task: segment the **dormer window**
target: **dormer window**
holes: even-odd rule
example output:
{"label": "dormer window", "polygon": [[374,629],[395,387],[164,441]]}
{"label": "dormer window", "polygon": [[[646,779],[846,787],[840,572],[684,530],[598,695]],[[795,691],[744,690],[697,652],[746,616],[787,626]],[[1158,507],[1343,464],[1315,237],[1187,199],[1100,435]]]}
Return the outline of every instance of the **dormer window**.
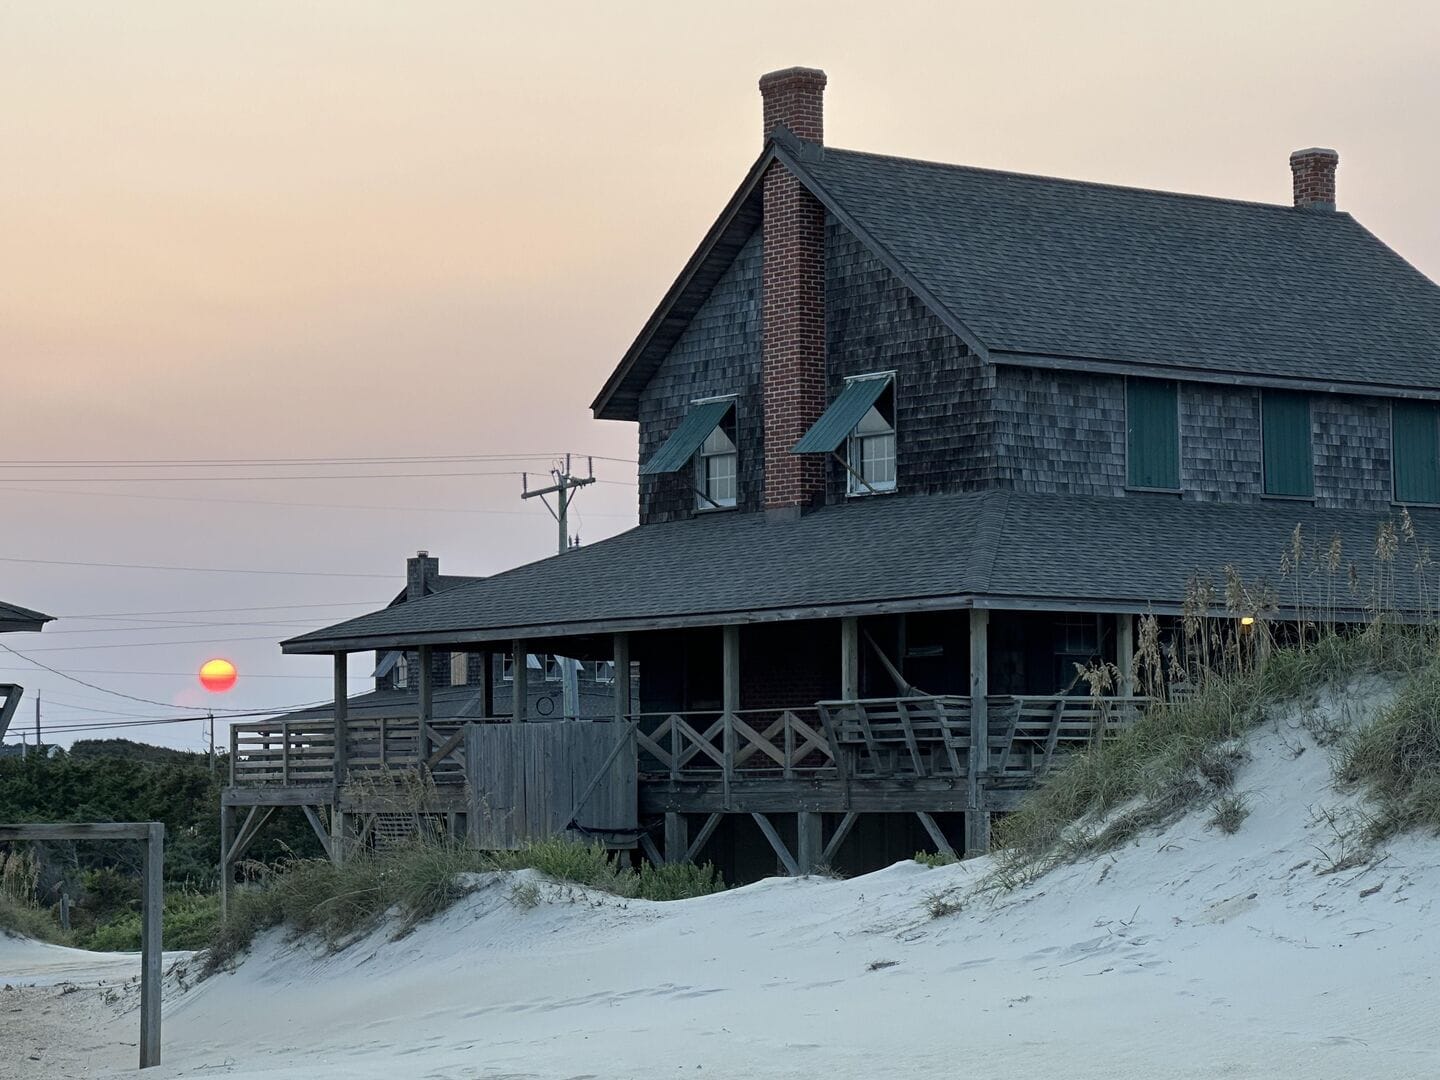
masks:
{"label": "dormer window", "polygon": [[732,406],[706,438],[696,456],[697,508],[732,508],[736,506],[738,454],[735,438],[735,413]]}
{"label": "dormer window", "polygon": [[695,400],[672,434],[641,466],[639,473],[641,477],[682,472],[688,468],[692,469],[697,509],[722,509],[736,506],[738,466],[735,397]]}
{"label": "dormer window", "polygon": [[865,413],[852,431],[849,438],[849,493],[854,494],[893,491],[896,486],[896,442],[893,380],[887,380],[887,385],[876,401]]}

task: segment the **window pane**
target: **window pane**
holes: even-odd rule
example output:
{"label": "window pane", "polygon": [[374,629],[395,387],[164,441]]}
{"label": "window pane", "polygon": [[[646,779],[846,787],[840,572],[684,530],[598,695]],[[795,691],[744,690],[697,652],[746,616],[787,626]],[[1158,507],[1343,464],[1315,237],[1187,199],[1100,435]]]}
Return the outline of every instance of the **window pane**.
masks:
{"label": "window pane", "polygon": [[737,455],[733,453],[710,455],[704,458],[705,474],[705,492],[714,503],[724,506],[734,506],[736,499],[736,485]]}
{"label": "window pane", "polygon": [[1394,499],[1406,503],[1440,503],[1440,424],[1437,420],[1436,406],[1427,402],[1395,401],[1392,408],[1392,440],[1394,464]]}
{"label": "window pane", "polygon": [[468,654],[456,652],[450,655],[450,686],[464,686],[468,681]]}
{"label": "window pane", "polygon": [[1262,410],[1264,477],[1265,493],[1308,497],[1313,495],[1313,461],[1309,397],[1303,394],[1268,390],[1262,392]]}
{"label": "window pane", "polygon": [[895,447],[895,438],[894,433],[864,437],[861,441],[860,464],[860,472],[865,481],[877,489],[894,488],[896,476]]}
{"label": "window pane", "polygon": [[1128,484],[1133,487],[1154,488],[1173,490],[1180,488],[1177,384],[1170,381],[1138,379],[1127,379],[1127,434]]}

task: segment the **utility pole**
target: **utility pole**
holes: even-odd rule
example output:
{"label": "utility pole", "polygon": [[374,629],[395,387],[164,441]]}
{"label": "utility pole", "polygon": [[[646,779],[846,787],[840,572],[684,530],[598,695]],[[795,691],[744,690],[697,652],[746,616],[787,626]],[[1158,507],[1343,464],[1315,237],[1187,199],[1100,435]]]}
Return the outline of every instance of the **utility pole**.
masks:
{"label": "utility pole", "polygon": [[[578,544],[578,536],[573,542],[568,530],[568,509],[571,501],[578,490],[595,482],[592,457],[587,459],[587,475],[579,478],[572,473],[571,455],[566,453],[563,471],[558,466],[550,470],[552,485],[531,491],[528,486],[528,474],[522,472],[522,499],[540,498],[557,522],[558,530],[558,552],[562,555]],[[560,658],[562,662],[562,687],[563,711],[566,719],[576,720],[578,712],[578,674],[576,662],[568,658]],[[552,507],[546,495],[556,495],[556,505]],[[515,664],[527,663],[526,657],[515,657]]]}
{"label": "utility pole", "polygon": [[41,692],[37,689],[35,703],[35,714],[36,750],[37,754],[41,753]]}
{"label": "utility pole", "polygon": [[216,773],[215,738],[215,731],[213,711],[207,711],[209,723],[209,767],[212,778]]}

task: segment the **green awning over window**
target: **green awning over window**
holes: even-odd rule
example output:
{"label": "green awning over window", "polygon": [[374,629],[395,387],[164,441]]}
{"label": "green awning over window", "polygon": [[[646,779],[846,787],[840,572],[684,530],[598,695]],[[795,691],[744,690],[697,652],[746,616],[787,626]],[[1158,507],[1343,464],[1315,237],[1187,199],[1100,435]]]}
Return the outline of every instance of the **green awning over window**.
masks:
{"label": "green awning over window", "polygon": [[1433,402],[1407,401],[1394,401],[1392,406],[1394,498],[1401,503],[1440,504],[1440,425],[1437,421],[1437,411]]}
{"label": "green awning over window", "polygon": [[706,439],[734,405],[733,398],[694,404],[675,431],[639,470],[639,475],[651,475],[676,472],[686,466]]}
{"label": "green awning over window", "polygon": [[890,383],[889,376],[853,380],[847,383],[835,400],[790,452],[795,454],[814,453],[832,453],[840,446],[868,411],[879,399]]}

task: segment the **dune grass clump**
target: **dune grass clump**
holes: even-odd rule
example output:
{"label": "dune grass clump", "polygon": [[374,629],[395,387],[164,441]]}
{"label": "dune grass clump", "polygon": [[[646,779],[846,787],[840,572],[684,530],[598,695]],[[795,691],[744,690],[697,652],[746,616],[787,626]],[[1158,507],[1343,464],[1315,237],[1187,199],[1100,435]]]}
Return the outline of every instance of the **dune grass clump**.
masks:
{"label": "dune grass clump", "polygon": [[[1152,704],[1133,726],[1064,759],[997,827],[996,869],[990,884],[1005,890],[1024,883],[1063,861],[1112,850],[1145,829],[1160,826],[1210,800],[1227,810],[1217,827],[1244,822],[1244,802],[1229,791],[1242,756],[1240,740],[1260,723],[1276,703],[1310,697],[1327,685],[1337,685],[1366,672],[1408,673],[1429,667],[1435,654],[1435,634],[1378,621],[1356,633],[1324,632],[1291,646],[1257,649],[1250,659],[1199,670],[1188,694]],[[1440,706],[1440,667],[1435,667],[1433,699],[1415,699],[1407,717],[1415,736],[1405,745],[1414,747],[1382,768],[1382,747],[1395,747],[1395,732],[1382,723],[1356,739],[1352,753],[1355,777],[1390,770],[1393,791],[1402,787],[1414,793],[1405,812],[1411,819],[1433,807],[1435,824],[1440,828],[1440,724],[1429,728],[1433,741],[1425,743],[1424,700]],[[1428,746],[1434,748],[1436,772],[1422,774]]]}
{"label": "dune grass clump", "polygon": [[1370,725],[1352,732],[1340,743],[1339,779],[1368,791],[1378,805],[1367,829],[1373,842],[1409,829],[1422,828],[1440,833],[1440,657],[1433,656],[1405,682],[1393,704]]}
{"label": "dune grass clump", "polygon": [[[206,953],[204,971],[209,974],[231,962],[264,930],[282,926],[297,937],[316,936],[334,950],[375,929],[390,912],[398,916],[397,937],[449,908],[475,887],[468,875],[497,871],[533,870],[552,881],[589,888],[625,898],[663,901],[680,900],[721,891],[725,887],[717,870],[710,864],[642,865],[638,870],[620,862],[600,844],[554,838],[510,852],[483,853],[442,838],[426,837],[379,850],[357,852],[339,866],[327,860],[295,860],[263,875],[254,887],[237,892],[227,921],[218,927]],[[543,896],[535,883],[521,883],[512,897],[520,907],[537,907]]]}

